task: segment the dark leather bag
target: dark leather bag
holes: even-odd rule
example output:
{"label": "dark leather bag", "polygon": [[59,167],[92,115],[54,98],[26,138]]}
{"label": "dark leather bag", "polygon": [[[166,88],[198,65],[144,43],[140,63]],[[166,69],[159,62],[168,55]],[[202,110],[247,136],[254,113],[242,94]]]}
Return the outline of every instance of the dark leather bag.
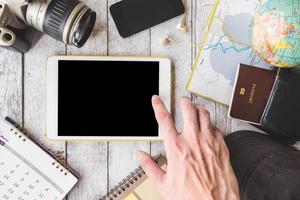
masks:
{"label": "dark leather bag", "polygon": [[294,148],[290,146],[281,144],[275,141],[269,136],[259,133],[251,131],[241,131],[229,135],[224,139],[229,149],[232,166],[237,177],[240,189],[240,195],[242,200],[300,200],[300,151],[298,151]]}
{"label": "dark leather bag", "polygon": [[300,140],[300,116],[299,118],[300,110],[300,67],[285,69],[279,69],[277,77],[267,105],[263,116],[261,125],[261,129],[283,142],[293,143]]}

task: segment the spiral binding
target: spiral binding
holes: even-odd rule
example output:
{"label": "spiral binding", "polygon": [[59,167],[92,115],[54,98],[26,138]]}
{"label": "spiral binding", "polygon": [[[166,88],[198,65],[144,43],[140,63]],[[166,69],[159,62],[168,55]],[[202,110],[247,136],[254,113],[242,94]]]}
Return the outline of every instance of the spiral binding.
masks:
{"label": "spiral binding", "polygon": [[[27,132],[25,132],[25,129],[20,126],[15,122],[9,118],[7,116],[5,119],[11,126],[10,131],[16,135],[17,137],[18,135],[18,138],[24,142],[28,139]],[[19,132],[19,133],[16,131],[17,129]]]}
{"label": "spiral binding", "polygon": [[109,193],[100,199],[101,200],[114,200],[124,192],[129,189],[132,185],[145,175],[145,173],[141,166],[136,169],[132,172],[125,178],[120,182],[119,183],[118,185],[111,189]]}

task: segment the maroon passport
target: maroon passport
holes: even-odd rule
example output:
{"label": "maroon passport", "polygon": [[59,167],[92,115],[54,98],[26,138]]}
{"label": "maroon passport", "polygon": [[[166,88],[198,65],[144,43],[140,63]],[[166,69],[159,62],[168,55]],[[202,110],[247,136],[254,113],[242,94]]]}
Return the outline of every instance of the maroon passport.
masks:
{"label": "maroon passport", "polygon": [[229,111],[229,116],[244,121],[255,124],[260,124],[261,120],[275,81],[277,73],[277,70],[269,70],[243,64],[240,64],[239,68],[238,68],[236,81],[234,91],[232,98],[231,105]]}

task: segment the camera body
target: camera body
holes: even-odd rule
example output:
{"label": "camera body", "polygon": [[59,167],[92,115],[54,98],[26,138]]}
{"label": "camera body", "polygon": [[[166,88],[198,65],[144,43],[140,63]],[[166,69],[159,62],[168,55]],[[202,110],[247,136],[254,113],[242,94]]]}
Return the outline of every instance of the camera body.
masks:
{"label": "camera body", "polygon": [[93,11],[83,3],[78,0],[0,0],[0,46],[24,53],[30,49],[30,44],[24,37],[24,32],[28,26],[31,26],[38,30],[47,34],[53,38],[62,42],[68,45],[72,45],[79,48],[84,45],[91,33],[95,24],[96,17],[96,13]]}

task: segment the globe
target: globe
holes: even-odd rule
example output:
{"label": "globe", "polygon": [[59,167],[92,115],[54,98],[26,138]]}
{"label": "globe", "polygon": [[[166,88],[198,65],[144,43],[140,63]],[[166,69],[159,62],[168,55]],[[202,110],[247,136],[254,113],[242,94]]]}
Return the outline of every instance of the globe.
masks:
{"label": "globe", "polygon": [[292,67],[300,65],[300,0],[266,0],[260,8],[254,17],[252,33],[252,42],[253,48],[257,54],[258,54],[268,63],[274,66],[279,67]]}

